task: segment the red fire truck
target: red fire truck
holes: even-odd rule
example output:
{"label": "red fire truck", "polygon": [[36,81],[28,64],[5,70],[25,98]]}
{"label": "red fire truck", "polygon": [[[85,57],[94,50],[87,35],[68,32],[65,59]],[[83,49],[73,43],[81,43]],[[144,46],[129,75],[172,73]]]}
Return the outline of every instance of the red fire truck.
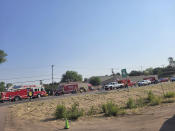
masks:
{"label": "red fire truck", "polygon": [[15,86],[6,92],[1,92],[0,96],[1,96],[0,100],[1,102],[6,101],[16,101],[24,99],[42,97],[40,96],[44,96],[46,95],[46,91],[45,91],[44,87],[35,85],[28,85],[26,86]]}
{"label": "red fire truck", "polygon": [[80,93],[89,91],[93,90],[92,85],[87,83],[73,83],[65,84],[66,83],[62,84],[57,88],[59,89],[55,90],[54,95],[58,96],[59,95],[67,94],[71,93],[74,94],[72,93],[76,93],[80,92]]}
{"label": "red fire truck", "polygon": [[124,80],[119,80],[118,83],[123,83],[125,86],[126,88],[126,86],[131,87],[136,86],[136,82],[134,82],[128,79],[122,79]]}

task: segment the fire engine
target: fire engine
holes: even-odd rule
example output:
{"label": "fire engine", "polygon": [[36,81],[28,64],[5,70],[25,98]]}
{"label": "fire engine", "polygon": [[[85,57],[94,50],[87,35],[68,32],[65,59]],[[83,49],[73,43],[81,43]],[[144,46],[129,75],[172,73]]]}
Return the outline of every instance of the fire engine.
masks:
{"label": "fire engine", "polygon": [[72,94],[80,92],[80,93],[89,91],[93,90],[92,85],[87,83],[72,83],[66,84],[64,83],[60,85],[56,91],[55,89],[54,95],[58,96],[59,95],[68,94],[72,93]]}
{"label": "fire engine", "polygon": [[11,88],[6,92],[1,92],[0,97],[1,95],[0,101],[16,101],[24,99],[33,98],[40,98],[42,96],[46,96],[46,92],[43,86],[39,85],[38,86],[36,85],[27,85],[25,86],[15,86]]}
{"label": "fire engine", "polygon": [[136,82],[134,82],[128,79],[122,79],[124,80],[119,80],[118,83],[123,83],[125,86],[126,88],[126,86],[131,87],[136,86]]}

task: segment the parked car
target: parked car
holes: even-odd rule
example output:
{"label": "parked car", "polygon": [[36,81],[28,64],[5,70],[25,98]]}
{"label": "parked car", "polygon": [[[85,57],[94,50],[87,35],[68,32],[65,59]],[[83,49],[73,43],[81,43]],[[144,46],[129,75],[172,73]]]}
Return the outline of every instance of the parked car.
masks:
{"label": "parked car", "polygon": [[147,77],[142,80],[150,80],[151,82],[151,84],[157,84],[158,82],[158,80],[154,77]]}
{"label": "parked car", "polygon": [[170,80],[167,78],[161,78],[160,77],[159,82],[168,82]]}
{"label": "parked car", "polygon": [[123,85],[125,84],[116,82],[112,82],[104,86],[104,89],[107,90],[111,90],[121,88],[125,86]]}
{"label": "parked car", "polygon": [[151,81],[149,80],[143,80],[141,82],[140,80],[137,84],[139,85],[137,86],[143,86],[151,84]]}

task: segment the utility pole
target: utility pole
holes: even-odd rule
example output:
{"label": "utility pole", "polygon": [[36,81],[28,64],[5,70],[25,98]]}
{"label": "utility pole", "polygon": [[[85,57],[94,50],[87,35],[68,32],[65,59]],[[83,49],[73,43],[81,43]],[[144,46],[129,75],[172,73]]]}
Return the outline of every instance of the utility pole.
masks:
{"label": "utility pole", "polygon": [[52,67],[52,86],[53,84],[53,69],[54,65],[50,66]]}

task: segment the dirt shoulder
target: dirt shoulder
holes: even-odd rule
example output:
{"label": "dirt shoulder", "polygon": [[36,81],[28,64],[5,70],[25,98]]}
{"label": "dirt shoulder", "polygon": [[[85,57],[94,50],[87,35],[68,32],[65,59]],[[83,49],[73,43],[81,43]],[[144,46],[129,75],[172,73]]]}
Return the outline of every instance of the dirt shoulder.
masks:
{"label": "dirt shoulder", "polygon": [[83,130],[87,131],[91,130],[104,131],[109,130],[114,131],[112,130],[127,131],[138,131],[142,130],[151,131],[156,131],[166,126],[170,127],[169,124],[173,120],[172,118],[175,113],[175,103],[163,104],[156,106],[140,108],[129,110],[127,110],[127,114],[133,114],[120,117],[107,118],[100,114],[101,110],[101,105],[108,101],[112,101],[121,107],[125,107],[129,97],[135,99],[142,97],[143,98],[147,96],[147,92],[151,90],[155,95],[161,96],[165,93],[171,91],[175,92],[175,83],[164,83],[162,84],[153,85],[146,87],[134,88],[123,90],[117,90],[110,92],[106,92],[98,94],[94,94],[78,95],[67,97],[61,97],[61,98],[44,101],[27,102],[22,104],[14,105],[9,107],[9,112],[7,118],[5,131],[33,131],[34,128],[37,131],[41,131],[50,130],[48,131],[62,130],[65,124],[63,120],[55,120],[53,115],[58,104],[65,104],[66,107],[70,107],[73,103],[78,102],[81,109],[85,110],[84,114],[88,112],[93,105],[99,113],[94,117],[87,117],[87,115],[84,116],[77,121],[71,123],[71,130],[75,131],[79,130]]}
{"label": "dirt shoulder", "polygon": [[[165,104],[158,106],[151,107],[147,107],[138,113],[139,114],[121,116],[117,117],[104,117],[100,116],[92,117],[87,117],[81,118],[77,121],[73,122],[70,123],[70,131],[160,131],[174,131],[175,127],[174,123],[175,121],[174,117],[173,117],[175,113],[175,103],[171,104]],[[48,119],[44,121],[39,121],[37,122],[33,120],[27,121],[22,120],[18,118],[13,118],[13,114],[9,113],[6,122],[6,126],[5,131],[33,131],[34,128],[35,130],[36,131],[54,131],[63,130],[64,128],[64,121],[57,121],[53,119]]]}
{"label": "dirt shoulder", "polygon": [[91,130],[100,131],[160,131],[174,131],[175,129],[175,124],[174,126],[175,118],[174,119],[175,111],[175,104],[170,104],[172,105],[165,104],[165,105],[153,107],[149,107],[138,114],[121,117],[105,118],[92,118],[80,121],[74,123],[73,122],[70,130],[73,131],[93,131]]}
{"label": "dirt shoulder", "polygon": [[7,112],[8,111],[8,107],[0,107],[0,130],[3,131],[4,131],[5,124]]}

